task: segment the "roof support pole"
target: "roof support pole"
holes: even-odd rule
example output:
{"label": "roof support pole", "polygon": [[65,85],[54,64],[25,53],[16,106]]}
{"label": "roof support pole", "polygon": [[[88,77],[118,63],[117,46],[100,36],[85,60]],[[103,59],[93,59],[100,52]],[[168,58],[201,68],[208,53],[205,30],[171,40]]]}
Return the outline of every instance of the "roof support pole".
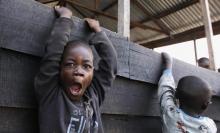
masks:
{"label": "roof support pole", "polygon": [[130,0],[118,0],[118,23],[117,30],[118,28],[118,33],[125,37],[127,37],[129,40],[130,34]]}
{"label": "roof support pole", "polygon": [[214,59],[213,46],[212,48],[213,42],[213,33],[211,21],[210,15],[209,6],[208,0],[200,0],[201,6],[202,8],[203,18],[205,29],[206,37],[207,39],[208,51],[210,63],[210,68],[213,70],[215,70],[215,63]]}
{"label": "roof support pole", "polygon": [[197,48],[196,43],[196,39],[194,39],[193,42],[194,47],[195,59],[196,66],[198,66],[197,59],[198,61]]}

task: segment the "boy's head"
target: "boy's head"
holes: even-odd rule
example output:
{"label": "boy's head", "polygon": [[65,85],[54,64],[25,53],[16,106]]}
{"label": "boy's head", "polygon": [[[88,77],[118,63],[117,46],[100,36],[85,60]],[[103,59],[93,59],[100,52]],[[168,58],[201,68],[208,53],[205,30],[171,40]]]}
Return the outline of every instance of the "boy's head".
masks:
{"label": "boy's head", "polygon": [[203,57],[199,59],[198,62],[198,66],[208,69],[210,69],[210,63],[208,58],[204,57]]}
{"label": "boy's head", "polygon": [[60,71],[60,78],[63,86],[68,96],[71,100],[80,100],[84,93],[86,89],[90,84],[92,80],[93,76],[93,71],[94,67],[93,66],[93,54],[91,49],[89,45],[85,42],[78,40],[74,40],[76,41],[72,41],[68,42],[64,49],[61,62]]}
{"label": "boy's head", "polygon": [[201,114],[208,106],[210,104],[212,95],[211,88],[205,81],[197,77],[193,76],[187,76],[180,79],[176,91],[176,98],[179,99],[180,104],[180,108],[186,108],[192,111],[193,111],[193,113]]}

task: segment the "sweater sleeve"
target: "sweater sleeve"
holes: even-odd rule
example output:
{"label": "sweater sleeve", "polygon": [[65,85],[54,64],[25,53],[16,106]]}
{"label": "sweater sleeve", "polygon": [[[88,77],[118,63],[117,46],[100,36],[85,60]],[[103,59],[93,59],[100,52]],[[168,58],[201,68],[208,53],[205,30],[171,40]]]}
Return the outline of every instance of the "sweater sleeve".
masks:
{"label": "sweater sleeve", "polygon": [[61,58],[64,48],[69,38],[71,30],[73,25],[73,21],[70,19],[61,17],[61,18],[56,19],[52,30],[49,37],[46,45],[45,54],[41,62],[40,70],[36,76],[35,79],[35,91],[37,98],[39,102],[50,95],[58,84],[59,82],[59,70]]}
{"label": "sweater sleeve", "polygon": [[97,32],[90,41],[90,44],[94,46],[97,52],[101,59],[100,60],[98,66],[98,70],[95,70],[94,75],[94,77],[92,83],[94,86],[95,91],[98,96],[99,100],[99,105],[101,105],[105,97],[105,92],[111,88],[117,72],[117,56],[116,51],[113,46],[111,42],[108,38],[105,32],[101,31],[102,32]]}
{"label": "sweater sleeve", "polygon": [[170,69],[166,69],[168,70],[164,70],[159,82],[158,86],[159,86],[158,90],[158,94],[160,106],[161,112],[162,114],[167,113],[170,111],[171,111],[175,108],[176,108],[175,102],[174,101],[175,85],[175,84],[172,73]]}

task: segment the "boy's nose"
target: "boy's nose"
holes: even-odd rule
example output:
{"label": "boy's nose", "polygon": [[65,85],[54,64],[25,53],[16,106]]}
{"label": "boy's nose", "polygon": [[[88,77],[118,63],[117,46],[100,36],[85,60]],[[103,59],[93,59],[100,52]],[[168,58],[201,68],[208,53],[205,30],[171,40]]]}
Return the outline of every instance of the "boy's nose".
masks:
{"label": "boy's nose", "polygon": [[73,75],[76,76],[84,76],[84,74],[83,69],[79,66],[75,68],[73,72]]}

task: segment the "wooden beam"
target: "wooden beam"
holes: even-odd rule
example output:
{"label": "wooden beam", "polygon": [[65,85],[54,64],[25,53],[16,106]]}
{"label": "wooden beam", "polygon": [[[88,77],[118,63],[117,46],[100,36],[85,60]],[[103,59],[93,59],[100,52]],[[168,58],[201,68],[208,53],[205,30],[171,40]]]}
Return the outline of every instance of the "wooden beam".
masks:
{"label": "wooden beam", "polygon": [[113,1],[111,4],[110,4],[102,9],[103,13],[104,12],[112,7],[117,4],[118,0]]}
{"label": "wooden beam", "polygon": [[140,28],[145,30],[146,29],[147,29],[161,33],[165,34],[163,33],[165,33],[163,30],[151,27],[137,22],[131,22],[131,26],[139,27]]}
{"label": "wooden beam", "polygon": [[133,3],[140,9],[142,9],[140,10],[148,16],[148,17],[152,19],[152,22],[153,20],[155,24],[159,26],[161,30],[163,30],[166,35],[170,35],[170,29],[160,20],[153,17],[148,11],[147,9],[146,11],[146,7],[145,9],[142,4],[138,1],[136,0],[132,0]]}
{"label": "wooden beam", "polygon": [[125,37],[130,38],[130,0],[118,0],[118,17],[117,32],[121,35]]}
{"label": "wooden beam", "polygon": [[[99,11],[98,11],[94,9],[89,8],[83,5],[77,3],[70,0],[66,0],[66,2],[67,2],[74,5],[87,10],[100,15],[104,16],[117,21],[118,19],[118,18],[109,14]],[[165,32],[161,30],[156,28],[145,25],[137,22],[130,22],[131,26],[135,26],[143,29],[147,29],[155,31],[160,33],[164,33]]]}
{"label": "wooden beam", "polygon": [[[169,9],[165,9],[167,10],[161,12],[157,14],[152,16],[153,18],[158,19],[162,18],[176,12],[188,7],[199,2],[199,0],[188,0],[190,1],[186,1],[181,4],[182,5],[175,6]],[[148,22],[152,20],[151,17],[149,17],[141,21],[140,22],[140,23],[144,23]],[[130,28],[132,29],[135,27]]]}
{"label": "wooden beam", "polygon": [[58,1],[59,0],[35,0],[43,4],[46,4]]}
{"label": "wooden beam", "polygon": [[81,15],[82,15],[83,19],[84,18],[88,17],[80,10],[74,5],[72,4],[70,4],[73,8],[74,9]]}
{"label": "wooden beam", "polygon": [[208,51],[210,63],[210,68],[213,70],[215,70],[215,63],[214,58],[213,45],[212,47],[213,43],[213,33],[210,14],[209,7],[209,5],[208,0],[200,0],[201,6],[202,8],[203,18],[205,29],[206,36],[207,40]]}
{"label": "wooden beam", "polygon": [[100,11],[94,10],[96,9],[89,8],[83,5],[77,3],[70,0],[67,0],[65,1],[74,5],[82,8],[90,11],[97,14],[105,16],[112,19],[117,20],[117,17],[111,15]]}
{"label": "wooden beam", "polygon": [[[200,26],[200,27],[189,30],[175,35],[174,34],[172,38],[168,37],[153,41],[140,44],[141,45],[142,45],[148,48],[154,48],[164,46],[171,45],[177,43],[183,42],[195,39],[199,39],[200,38],[205,37],[205,35],[204,26]],[[212,23],[212,24],[214,35],[219,34],[220,34],[220,21],[219,21]]]}
{"label": "wooden beam", "polygon": [[[116,4],[117,4],[117,0],[114,1],[102,9],[100,10],[103,12],[104,12],[112,7]],[[95,13],[91,18],[94,18],[99,15]]]}
{"label": "wooden beam", "polygon": [[95,9],[97,10],[100,4],[101,0],[95,0]]}
{"label": "wooden beam", "polygon": [[196,66],[198,66],[197,60],[198,60],[197,48],[196,39],[194,39],[193,42],[194,48],[195,60]]}

